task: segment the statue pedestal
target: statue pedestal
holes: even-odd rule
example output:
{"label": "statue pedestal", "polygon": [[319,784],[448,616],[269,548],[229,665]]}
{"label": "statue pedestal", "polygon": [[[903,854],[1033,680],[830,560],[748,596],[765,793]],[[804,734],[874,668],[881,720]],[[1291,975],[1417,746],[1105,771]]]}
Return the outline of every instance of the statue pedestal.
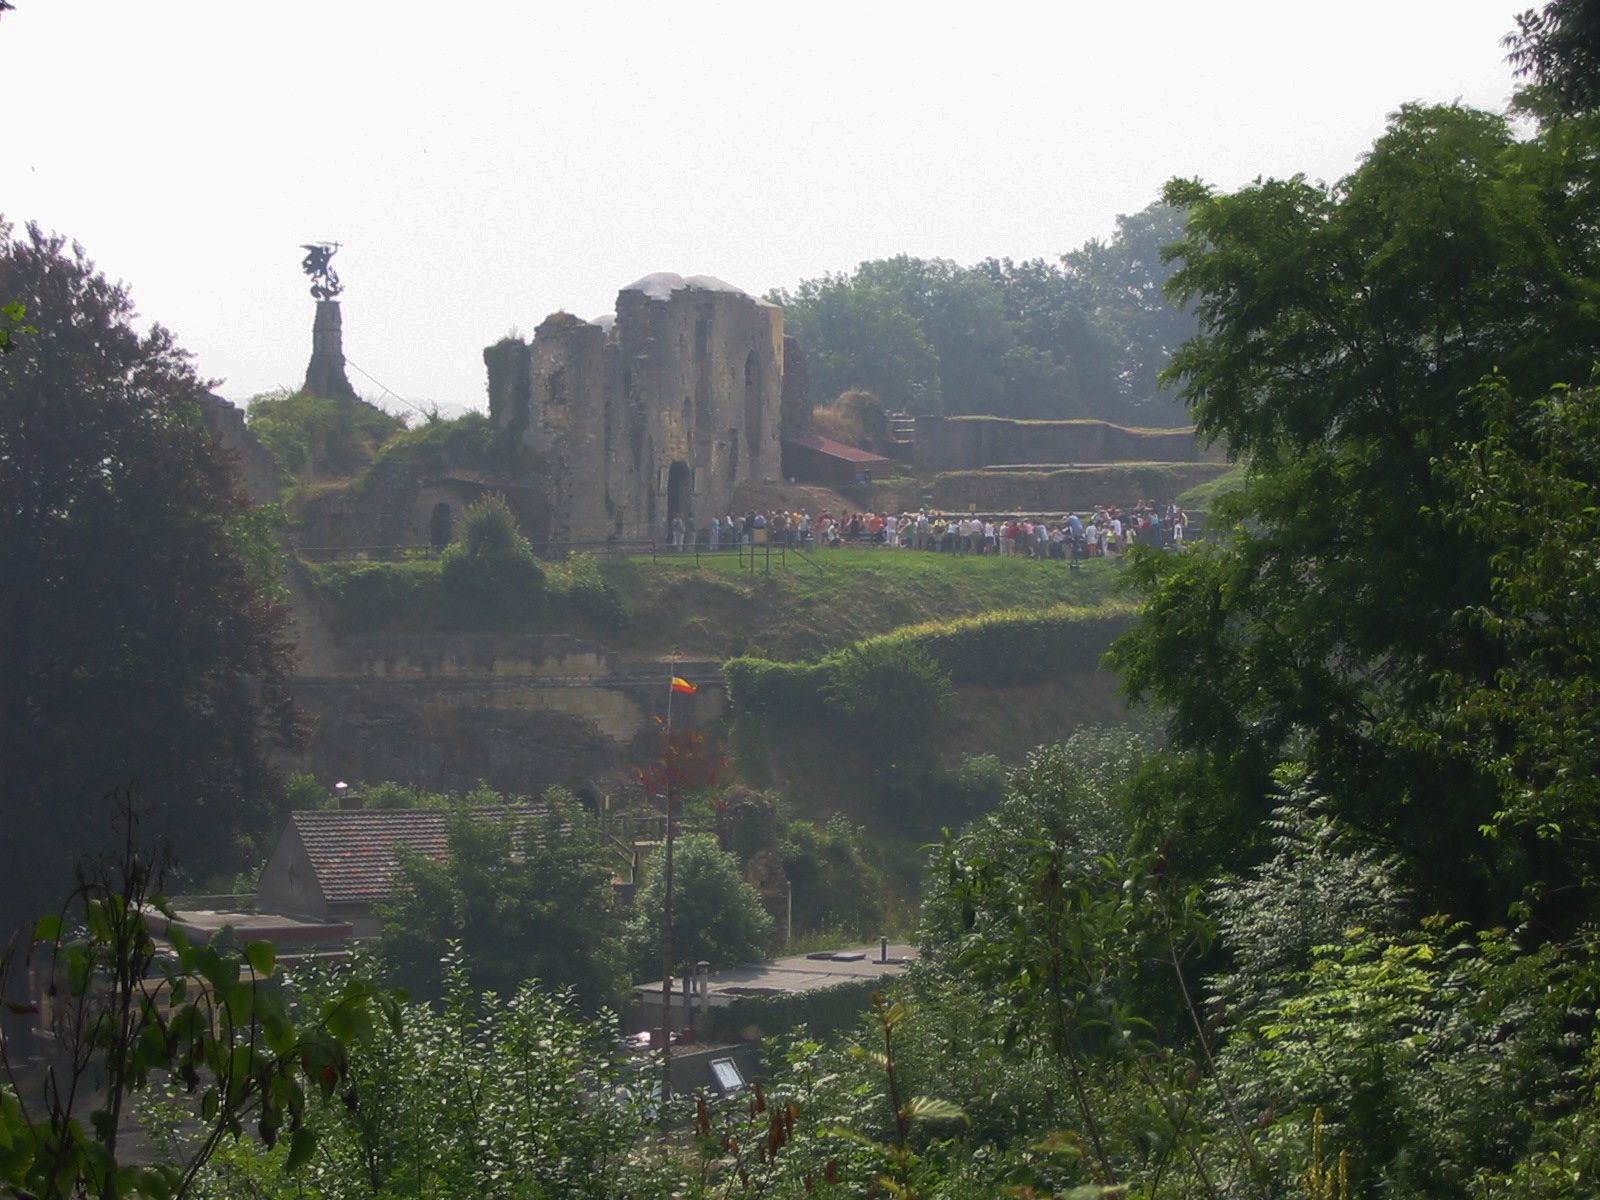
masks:
{"label": "statue pedestal", "polygon": [[345,360],[342,349],[342,316],[339,302],[335,300],[320,300],[317,304],[313,328],[313,345],[302,392],[327,399],[345,398],[356,399],[357,394],[345,374]]}

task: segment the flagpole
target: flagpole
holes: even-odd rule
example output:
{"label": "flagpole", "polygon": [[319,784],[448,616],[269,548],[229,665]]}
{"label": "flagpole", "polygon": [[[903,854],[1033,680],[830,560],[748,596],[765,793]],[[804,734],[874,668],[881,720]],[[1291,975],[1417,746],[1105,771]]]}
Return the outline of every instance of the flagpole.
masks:
{"label": "flagpole", "polygon": [[[662,1055],[661,1106],[661,1119],[663,1130],[668,1126],[668,1109],[672,1097],[670,1040],[671,1026],[671,1001],[673,985],[672,958],[673,882],[673,803],[675,786],[671,734],[672,709],[676,675],[676,652],[674,648],[669,659],[669,687],[665,735],[663,742],[663,773],[665,780],[665,813],[663,882],[661,1051]],[[686,1012],[690,1001],[685,995]]]}

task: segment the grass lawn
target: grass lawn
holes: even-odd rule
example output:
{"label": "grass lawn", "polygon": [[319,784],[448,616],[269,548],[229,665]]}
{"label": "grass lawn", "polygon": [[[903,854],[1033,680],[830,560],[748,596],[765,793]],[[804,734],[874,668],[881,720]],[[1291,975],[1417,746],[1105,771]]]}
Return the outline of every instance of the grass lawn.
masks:
{"label": "grass lawn", "polygon": [[1094,607],[1117,598],[1118,562],[1094,560],[1074,572],[1066,562],[951,555],[917,550],[821,550],[765,574],[739,570],[736,558],[669,560],[625,560],[600,563],[602,574],[634,612],[634,620],[614,637],[618,644],[639,652],[671,652],[717,658],[754,653],[788,661],[814,658],[830,650],[906,625],[973,615],[1002,609],[1043,607],[1063,603]]}
{"label": "grass lawn", "polygon": [[632,614],[623,622],[596,620],[587,604],[561,601],[572,568],[558,562],[545,565],[551,602],[532,609],[525,620],[497,627],[440,592],[437,561],[320,564],[308,567],[340,633],[393,634],[469,630],[489,632],[560,632],[595,638],[634,655],[670,654],[718,659],[756,652],[779,660],[802,660],[908,624],[951,619],[1005,609],[1043,607],[1063,603],[1092,607],[1122,600],[1116,589],[1120,563],[1093,559],[1076,572],[1060,561],[950,555],[915,550],[820,550],[753,573],[733,556],[600,560],[599,575]]}

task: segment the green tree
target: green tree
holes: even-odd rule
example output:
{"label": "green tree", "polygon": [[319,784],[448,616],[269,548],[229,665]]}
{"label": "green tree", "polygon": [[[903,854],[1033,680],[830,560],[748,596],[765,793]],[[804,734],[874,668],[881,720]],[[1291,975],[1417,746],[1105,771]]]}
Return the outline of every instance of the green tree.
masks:
{"label": "green tree", "polygon": [[1160,376],[1180,346],[1198,331],[1195,315],[1165,295],[1165,285],[1177,268],[1164,251],[1182,239],[1187,215],[1183,207],[1157,202],[1134,214],[1118,215],[1116,233],[1110,242],[1093,241],[1063,257],[1064,268],[1074,280],[1099,332],[1113,349],[1116,386],[1125,413],[1147,423],[1162,425],[1183,420],[1181,409],[1160,394]]}
{"label": "green tree", "polygon": [[618,1001],[623,986],[622,923],[615,902],[608,850],[576,811],[558,810],[543,819],[518,818],[514,809],[479,812],[463,803],[454,810],[448,824],[447,856],[441,861],[413,853],[402,858],[393,900],[384,910],[383,956],[398,983],[425,997],[440,997],[446,983],[443,962],[451,943],[457,943],[475,989],[510,998],[523,983],[535,980],[550,990],[567,989],[588,1012]]}
{"label": "green tree", "polygon": [[[772,923],[754,887],[744,880],[738,860],[718,847],[715,837],[705,834],[687,834],[675,838],[672,922],[673,959],[679,970],[703,960],[719,968],[766,958],[766,937]],[[665,898],[662,856],[658,851],[646,862],[645,880],[636,895],[627,935],[635,970],[642,977],[654,977],[661,969],[661,932]]]}
{"label": "green tree", "polygon": [[[1471,762],[1496,782],[1500,805],[1494,816],[1495,835],[1514,838],[1531,830],[1542,845],[1560,853],[1565,871],[1547,883],[1578,882],[1592,898],[1600,878],[1600,790],[1590,765],[1600,740],[1600,637],[1593,616],[1600,601],[1600,574],[1588,549],[1600,540],[1600,395],[1594,388],[1558,388],[1545,398],[1527,403],[1498,378],[1475,390],[1488,419],[1482,439],[1436,461],[1440,482],[1457,496],[1446,516],[1452,527],[1489,548],[1490,589],[1480,602],[1452,615],[1452,621],[1474,629],[1494,646],[1501,665],[1491,678],[1458,669],[1441,677],[1441,703],[1451,715],[1446,723],[1413,722],[1410,735],[1440,753]],[[1562,907],[1573,914],[1581,908],[1567,898]]]}
{"label": "green tree", "polygon": [[882,723],[897,731],[910,730],[930,737],[934,720],[948,711],[955,694],[950,679],[928,652],[909,642],[880,638],[856,643],[825,657],[822,664],[828,668],[828,680],[823,690],[826,706],[844,717]]}
{"label": "green tree", "polygon": [[1456,107],[1404,107],[1354,175],[1329,188],[1296,179],[1263,181],[1231,196],[1214,196],[1195,183],[1171,184],[1168,199],[1191,208],[1173,294],[1196,304],[1203,331],[1177,354],[1173,368],[1203,438],[1223,441],[1250,478],[1211,518],[1225,536],[1200,553],[1139,556],[1132,576],[1148,600],[1143,620],[1112,649],[1132,694],[1166,707],[1174,746],[1196,754],[1233,804],[1258,821],[1272,804],[1271,770],[1287,753],[1304,759],[1338,815],[1403,852],[1426,894],[1462,913],[1494,909],[1551,863],[1534,837],[1488,842],[1477,835],[1498,809],[1495,783],[1471,762],[1439,753],[1414,731],[1447,720],[1440,680],[1461,677],[1490,682],[1507,661],[1483,629],[1451,618],[1489,598],[1492,544],[1444,515],[1455,499],[1434,461],[1483,436],[1486,410],[1474,384],[1495,371],[1521,396],[1538,396],[1558,380],[1585,376],[1600,344],[1592,314],[1598,280],[1592,156],[1571,124],[1518,144],[1501,117]]}
{"label": "green tree", "polygon": [[0,913],[11,919],[30,911],[84,848],[82,830],[104,827],[93,801],[114,787],[137,780],[150,803],[145,830],[169,839],[190,879],[230,868],[255,855],[249,843],[273,828],[277,783],[262,750],[266,734],[292,739],[298,731],[286,683],[291,668],[284,609],[275,594],[275,554],[264,524],[238,485],[230,458],[198,421],[205,386],[165,328],[139,335],[127,290],[100,275],[81,249],[31,226],[21,237],[0,226],[0,295],[19,298],[36,330],[0,359],[0,559],[7,573],[0,594],[0,805],[7,831],[0,843]]}
{"label": "green tree", "polygon": [[1600,4],[1593,0],[1551,0],[1540,9],[1528,9],[1515,18],[1517,29],[1503,42],[1510,50],[1508,57],[1519,76],[1531,81],[1530,89],[1518,97],[1521,103],[1532,110],[1572,115],[1592,113],[1600,108]]}
{"label": "green tree", "polygon": [[938,358],[917,320],[894,295],[859,285],[851,276],[829,276],[801,282],[793,293],[777,292],[771,298],[785,308],[785,326],[804,346],[812,396],[827,399],[855,390],[870,391],[894,410],[928,414],[941,412],[942,400]]}
{"label": "green tree", "polygon": [[322,398],[303,393],[281,391],[256,395],[246,403],[251,431],[274,456],[287,476],[302,483],[350,477],[372,462],[383,445],[405,429],[405,421],[353,396]]}

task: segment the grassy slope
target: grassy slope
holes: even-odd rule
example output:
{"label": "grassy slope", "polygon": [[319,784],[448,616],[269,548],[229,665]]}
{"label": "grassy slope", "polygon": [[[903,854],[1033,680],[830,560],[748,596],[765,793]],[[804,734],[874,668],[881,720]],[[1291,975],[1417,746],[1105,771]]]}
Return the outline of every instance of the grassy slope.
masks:
{"label": "grassy slope", "polygon": [[1090,606],[1112,601],[1117,573],[1115,562],[1094,561],[1075,573],[1063,562],[952,556],[925,552],[839,549],[808,554],[812,566],[791,556],[785,568],[774,563],[771,574],[740,572],[734,559],[703,559],[697,568],[692,558],[603,562],[601,572],[633,610],[635,620],[613,639],[627,651],[724,658],[755,651],[782,660],[809,659],[852,642],[908,624],[954,618],[1007,608],[1038,607],[1064,602]]}

